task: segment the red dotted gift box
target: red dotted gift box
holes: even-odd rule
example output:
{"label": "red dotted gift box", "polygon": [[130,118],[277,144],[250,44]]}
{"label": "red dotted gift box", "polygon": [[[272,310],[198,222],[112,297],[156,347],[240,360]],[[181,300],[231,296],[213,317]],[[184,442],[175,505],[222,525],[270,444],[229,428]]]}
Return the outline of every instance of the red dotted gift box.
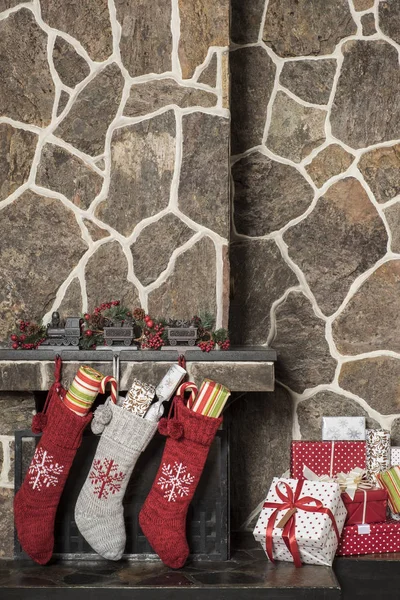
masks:
{"label": "red dotted gift box", "polygon": [[337,552],[338,556],[360,555],[380,553],[400,552],[400,522],[391,520],[381,523],[377,523],[366,525],[353,525],[345,526]]}
{"label": "red dotted gift box", "polygon": [[347,473],[356,467],[366,470],[366,441],[293,441],[291,447],[291,477],[296,479],[303,478],[303,467],[306,466],[318,476],[328,475],[330,477],[336,477],[338,473],[342,472]]}

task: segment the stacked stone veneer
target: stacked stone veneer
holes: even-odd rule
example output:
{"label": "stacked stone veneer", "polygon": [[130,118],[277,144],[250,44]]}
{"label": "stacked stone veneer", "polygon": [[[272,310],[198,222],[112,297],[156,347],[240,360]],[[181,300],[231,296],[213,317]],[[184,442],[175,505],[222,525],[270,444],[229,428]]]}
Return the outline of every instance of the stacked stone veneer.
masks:
{"label": "stacked stone veneer", "polygon": [[288,439],[320,439],[322,415],[366,415],[369,426],[381,426],[391,430],[393,443],[400,444],[400,108],[400,3],[395,0],[269,0],[233,1],[231,69],[233,220],[231,271],[234,281],[231,315],[235,342],[270,344],[280,353],[276,377],[280,385],[277,394],[233,408],[234,417],[252,421],[242,434],[239,425],[233,437],[240,452],[241,469],[248,477],[235,486],[236,525],[250,524],[249,514],[260,503],[273,475],[282,473],[289,465]]}
{"label": "stacked stone veneer", "polygon": [[0,212],[2,225],[0,231],[0,339],[5,339],[14,324],[15,315],[48,320],[53,309],[69,315],[92,309],[101,301],[119,297],[126,305],[140,305],[155,316],[167,315],[186,318],[204,309],[216,314],[218,326],[227,325],[229,208],[229,135],[228,78],[229,0],[154,0],[34,0],[22,4],[15,0],[0,0]]}
{"label": "stacked stone veneer", "polygon": [[[72,316],[92,308],[102,301],[119,298],[128,306],[140,305],[154,315],[186,318],[203,310],[215,313],[218,326],[227,325],[228,310],[229,166],[229,75],[228,70],[229,0],[37,0],[21,3],[16,0],[0,0],[0,340],[6,340],[18,317],[48,320],[53,310]],[[13,536],[13,430],[29,428],[34,407],[33,395],[21,393],[0,395],[0,556],[12,556]],[[31,364],[24,376],[19,368],[14,381],[6,367],[3,376],[13,390],[31,389],[39,367]],[[39,390],[43,381],[37,377]]]}

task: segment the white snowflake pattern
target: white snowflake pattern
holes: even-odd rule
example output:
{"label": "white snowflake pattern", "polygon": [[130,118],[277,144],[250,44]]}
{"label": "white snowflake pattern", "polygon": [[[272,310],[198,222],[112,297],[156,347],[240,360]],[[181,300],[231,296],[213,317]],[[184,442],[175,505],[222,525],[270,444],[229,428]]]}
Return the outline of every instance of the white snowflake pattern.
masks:
{"label": "white snowflake pattern", "polygon": [[327,434],[330,440],[340,440],[341,438],[341,433],[340,429],[333,427],[332,427],[327,430]]}
{"label": "white snowflake pattern", "polygon": [[59,475],[63,473],[64,469],[64,466],[54,462],[54,457],[40,446],[36,450],[28,471],[29,476],[28,483],[31,485],[33,489],[42,490],[43,486],[48,487],[52,486],[55,487],[59,480]]}
{"label": "white snowflake pattern", "polygon": [[121,490],[121,483],[125,477],[125,474],[121,471],[118,472],[119,465],[112,459],[104,458],[104,460],[96,459],[93,463],[93,468],[89,475],[89,479],[94,487],[94,494],[100,499],[107,499],[109,494],[114,494]]}
{"label": "white snowflake pattern", "polygon": [[181,463],[175,462],[173,466],[169,464],[163,463],[162,468],[162,476],[158,479],[157,483],[164,492],[164,496],[169,502],[171,501],[175,502],[178,497],[188,496],[190,490],[190,486],[194,481],[195,477],[188,473],[187,472],[187,467]]}
{"label": "white snowflake pattern", "polygon": [[349,428],[347,432],[347,434],[350,440],[358,440],[362,438],[361,432],[358,430]]}

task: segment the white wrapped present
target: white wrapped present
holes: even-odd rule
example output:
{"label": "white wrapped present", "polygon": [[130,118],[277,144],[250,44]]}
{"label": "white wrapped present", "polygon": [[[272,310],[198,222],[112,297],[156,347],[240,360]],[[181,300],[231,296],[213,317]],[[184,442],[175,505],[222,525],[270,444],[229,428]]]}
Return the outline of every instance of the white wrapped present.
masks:
{"label": "white wrapped present", "polygon": [[400,464],[400,447],[392,446],[390,451],[391,453],[390,459],[391,465],[392,466],[399,466]]}
{"label": "white wrapped present", "polygon": [[290,479],[274,478],[253,533],[256,540],[260,542],[270,560],[280,560],[294,563],[301,567],[301,563],[331,566],[334,558],[346,517],[347,512],[341,497],[340,488],[337,483]]}
{"label": "white wrapped present", "polygon": [[330,417],[322,416],[322,439],[325,441],[338,440],[349,441],[366,440],[366,432],[365,417]]}

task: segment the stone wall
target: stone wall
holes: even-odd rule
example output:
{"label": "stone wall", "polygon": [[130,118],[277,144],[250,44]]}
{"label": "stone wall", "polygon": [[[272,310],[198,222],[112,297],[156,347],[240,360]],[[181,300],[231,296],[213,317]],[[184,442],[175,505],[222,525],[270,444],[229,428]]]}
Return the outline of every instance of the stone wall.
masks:
{"label": "stone wall", "polygon": [[2,223],[0,234],[0,340],[4,340],[13,327],[15,316],[48,319],[54,309],[69,315],[92,309],[98,302],[118,298],[128,305],[140,305],[155,316],[188,317],[204,309],[216,314],[218,326],[227,325],[228,289],[227,245],[229,234],[229,134],[228,79],[229,0],[154,0],[33,0],[22,4],[15,0],[0,0],[0,207]]}
{"label": "stone wall", "polygon": [[[237,431],[232,456],[239,447],[243,458],[251,453],[255,462],[246,485],[241,481],[235,492],[241,503],[234,506],[235,525],[249,526],[252,511],[261,501],[273,473],[279,475],[288,465],[287,435],[295,439],[320,439],[322,415],[365,415],[369,425],[391,429],[393,442],[400,445],[400,345],[398,333],[400,322],[400,72],[399,61],[400,3],[395,0],[248,0],[233,0],[231,65],[232,87],[232,177],[234,193],[231,268],[234,285],[230,319],[236,343],[272,345],[279,353],[277,393],[259,397],[260,406],[248,408],[253,420]],[[270,426],[259,424],[261,415],[270,420]],[[292,411],[287,409],[288,397],[282,394],[284,389],[291,399]],[[233,406],[233,417],[244,409]]]}

